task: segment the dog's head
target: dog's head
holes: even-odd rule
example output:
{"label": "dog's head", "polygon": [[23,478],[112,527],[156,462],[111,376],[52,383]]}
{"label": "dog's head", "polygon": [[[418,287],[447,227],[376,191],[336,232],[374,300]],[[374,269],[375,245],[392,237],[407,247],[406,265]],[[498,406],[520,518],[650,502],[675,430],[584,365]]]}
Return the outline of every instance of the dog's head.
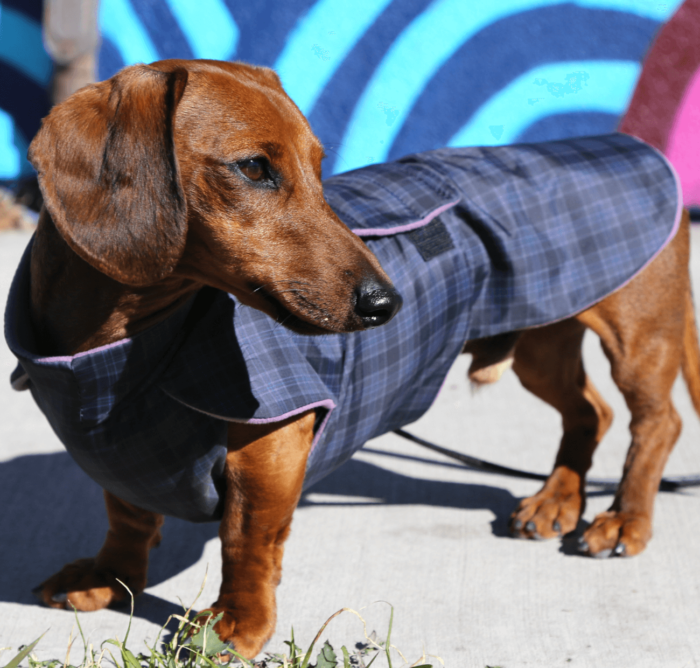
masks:
{"label": "dog's head", "polygon": [[175,275],[231,292],[244,303],[261,310],[291,328],[302,333],[349,332],[385,323],[397,312],[402,301],[378,263],[361,240],[336,217],[324,199],[320,177],[323,148],[299,110],[287,96],[273,70],[236,63],[170,60],[127,68],[111,79],[85,88],[52,110],[30,147],[29,159],[37,169],[46,207],[63,238],[79,256],[106,275],[126,285],[149,286]]}

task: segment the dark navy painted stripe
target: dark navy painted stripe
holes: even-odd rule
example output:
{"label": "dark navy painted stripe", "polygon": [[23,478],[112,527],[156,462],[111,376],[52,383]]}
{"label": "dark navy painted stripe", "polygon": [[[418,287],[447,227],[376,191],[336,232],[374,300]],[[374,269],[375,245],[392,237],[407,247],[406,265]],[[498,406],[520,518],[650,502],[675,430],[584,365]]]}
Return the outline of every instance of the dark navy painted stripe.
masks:
{"label": "dark navy painted stripe", "polygon": [[[117,50],[124,65],[130,65],[136,63],[149,63],[159,59],[159,51],[151,39],[148,31],[141,22],[138,15],[135,11],[131,0],[101,0],[99,7],[99,25],[103,38],[108,38]],[[107,72],[108,77],[116,72]]]}
{"label": "dark navy painted stripe", "polygon": [[[656,21],[616,11],[588,9],[572,5],[563,5],[534,10],[512,16],[488,26],[463,45],[441,68],[422,93],[389,151],[389,160],[410,152],[444,146],[484,103],[524,72],[549,62],[590,59],[641,60],[659,25]],[[503,48],[503,43],[525,42],[528,46]],[[513,52],[518,52],[518,58],[513,58]]]}
{"label": "dark navy painted stripe", "polygon": [[[12,116],[15,124],[20,130],[26,140],[30,141],[38,130],[42,118],[48,113],[50,106],[48,94],[46,89],[36,84],[34,80],[24,75],[9,65],[0,62],[0,107]],[[15,94],[6,94],[6,91],[11,91]]]}
{"label": "dark navy painted stripe", "polygon": [[164,59],[173,58],[191,59],[195,57],[185,36],[167,4],[161,0],[138,0],[132,3],[134,12],[158,49],[159,57]]}
{"label": "dark navy painted stripe", "polygon": [[108,78],[123,68],[125,63],[119,50],[109,37],[103,34],[98,57],[97,70],[97,79],[101,81]]}
{"label": "dark navy painted stripe", "polygon": [[[430,0],[403,0],[399,3],[395,2],[384,11],[347,56],[317,100],[314,108],[308,118],[313,129],[324,144],[328,157],[324,165],[324,176],[330,175],[336,159],[338,149],[354,107],[370,75],[382,61],[391,45],[401,32],[430,5]],[[341,164],[339,171],[344,171]]]}
{"label": "dark navy painted stripe", "polygon": [[357,42],[388,6],[392,0],[354,0],[353,4],[345,0],[318,0],[313,8],[290,31],[284,48],[274,66],[287,92],[303,113],[308,114],[313,108],[319,96],[337,69]]}
{"label": "dark navy painted stripe", "polygon": [[279,2],[279,0],[255,0],[255,2],[242,2],[235,0],[224,0],[240,30],[236,58],[254,64],[272,67],[284,47],[288,35],[303,15],[305,15],[314,4],[314,0],[296,0],[292,2]]}
{"label": "dark navy painted stripe", "polygon": [[2,0],[0,4],[4,8],[11,8],[23,13],[29,18],[40,24],[42,23],[43,11],[43,4],[42,0]]}
{"label": "dark navy painted stripe", "polygon": [[581,111],[593,111],[621,115],[628,106],[641,70],[641,64],[633,60],[583,60],[547,63],[526,72],[491,97],[464,125],[448,142],[448,146],[461,146],[504,145],[516,142],[519,135],[529,126],[541,119],[551,115]]}

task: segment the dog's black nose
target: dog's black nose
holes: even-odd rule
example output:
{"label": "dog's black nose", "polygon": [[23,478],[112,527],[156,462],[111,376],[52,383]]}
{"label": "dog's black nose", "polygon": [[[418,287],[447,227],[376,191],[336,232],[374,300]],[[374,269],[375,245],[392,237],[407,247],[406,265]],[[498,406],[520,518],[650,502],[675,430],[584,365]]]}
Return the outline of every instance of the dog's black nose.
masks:
{"label": "dog's black nose", "polygon": [[370,328],[380,326],[391,320],[401,308],[403,301],[399,293],[391,286],[383,285],[374,280],[365,280],[356,292],[357,297],[355,311],[361,318],[365,327]]}

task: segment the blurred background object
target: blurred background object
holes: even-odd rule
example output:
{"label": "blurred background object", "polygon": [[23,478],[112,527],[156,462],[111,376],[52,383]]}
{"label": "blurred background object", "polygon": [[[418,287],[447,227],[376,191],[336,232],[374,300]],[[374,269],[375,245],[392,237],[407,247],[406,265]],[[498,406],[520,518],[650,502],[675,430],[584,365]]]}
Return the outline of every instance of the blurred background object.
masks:
{"label": "blurred background object", "polygon": [[98,12],[98,0],[44,0],[43,26],[44,30],[44,44],[54,63],[51,92],[51,103],[57,104],[85,85],[95,81],[97,48],[99,43],[99,33],[97,20]]}
{"label": "blurred background object", "polygon": [[238,59],[274,68],[326,147],[325,175],[445,145],[505,144],[611,132],[619,128],[645,139],[670,156],[679,172],[688,205],[700,205],[700,183],[694,166],[700,143],[700,0],[490,0],[258,0],[246,3],[235,0],[98,0],[59,0],[0,0],[0,185],[14,190],[32,207],[38,199],[30,186],[33,170],[26,160],[26,148],[48,107],[92,79],[105,80],[126,65],[166,58]]}
{"label": "blurred background object", "polygon": [[38,129],[40,120],[52,105],[61,102],[80,88],[96,80],[96,65],[99,41],[98,16],[98,0],[1,0],[0,5],[0,229],[21,229],[32,225],[42,204],[42,198],[34,171],[26,159],[26,151],[30,140]]}

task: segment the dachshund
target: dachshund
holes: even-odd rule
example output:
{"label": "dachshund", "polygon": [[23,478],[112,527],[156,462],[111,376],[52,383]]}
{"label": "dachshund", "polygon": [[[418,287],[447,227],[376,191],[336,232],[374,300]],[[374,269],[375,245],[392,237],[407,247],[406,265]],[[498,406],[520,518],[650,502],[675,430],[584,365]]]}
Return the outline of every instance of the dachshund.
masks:
{"label": "dachshund", "polygon": [[[285,335],[308,346],[351,338],[359,347],[409,313],[413,296],[393,283],[368,241],[377,230],[350,231],[327,202],[321,180],[322,146],[272,70],[238,63],[170,60],[126,68],[109,80],[87,86],[51,110],[30,148],[29,158],[38,171],[45,206],[26,257],[27,279],[12,288],[27,296],[27,324],[8,327],[9,335],[26,330],[24,349],[10,342],[22,365],[15,387],[29,387],[63,441],[84,438],[82,430],[102,434],[110,421],[130,434],[126,411],[109,416],[83,379],[93,350],[141,365],[140,341],[171,337],[151,355],[158,369],[198,367],[189,356],[197,330],[206,338],[219,336],[221,318],[206,320],[215,308],[243,330],[251,317],[268,329],[251,344],[233,343],[241,372],[229,376],[231,384],[249,387],[245,369],[258,362],[277,372],[279,357],[269,361],[260,352],[266,340]],[[510,521],[513,534],[525,537],[553,538],[573,531],[585,507],[585,475],[596,447],[611,423],[612,413],[583,371],[581,341],[587,327],[597,333],[632,414],[632,441],[620,486],[609,511],[599,515],[583,535],[583,551],[596,556],[639,554],[651,538],[653,502],[666,460],[680,432],[680,419],[671,402],[670,390],[681,368],[697,409],[700,405],[700,359],[689,278],[689,220],[685,213],[662,249],[628,282],[621,280],[592,305],[572,306],[563,318],[507,332],[486,332],[465,344],[459,333],[441,374],[461,350],[473,354],[469,377],[479,384],[494,382],[510,365],[525,387],[562,413],[564,433],[552,473],[540,492],[520,502]],[[280,579],[283,550],[313,452],[334,406],[317,393],[299,409],[279,408],[273,420],[252,401],[250,410],[235,415],[193,398],[205,381],[157,381],[144,371],[136,388],[117,377],[110,389],[149,422],[145,385],[172,402],[195,406],[197,416],[216,424],[219,481],[210,517],[219,518],[223,565],[220,595],[209,611],[222,615],[215,630],[245,657],[254,657],[273,633],[276,622],[275,588]],[[37,588],[38,595],[48,607],[98,610],[128,597],[118,578],[137,594],[146,587],[149,550],[160,543],[163,514],[177,514],[149,499],[139,506],[124,479],[131,455],[102,468],[90,463],[82,445],[71,454],[103,485],[110,530],[97,556],[69,564]],[[433,237],[416,241],[417,227],[406,226],[410,252],[426,256],[452,244],[439,217],[459,198],[444,192],[423,224]],[[38,391],[45,359],[71,375],[67,390]],[[46,399],[51,392],[84,426],[63,427]],[[177,457],[167,450],[173,431],[153,457],[167,468]],[[429,168],[408,161],[402,166],[426,181]],[[67,396],[79,385],[77,409]],[[173,488],[185,507],[187,495]],[[146,438],[160,438],[153,427]],[[431,347],[423,337],[420,351]]]}

